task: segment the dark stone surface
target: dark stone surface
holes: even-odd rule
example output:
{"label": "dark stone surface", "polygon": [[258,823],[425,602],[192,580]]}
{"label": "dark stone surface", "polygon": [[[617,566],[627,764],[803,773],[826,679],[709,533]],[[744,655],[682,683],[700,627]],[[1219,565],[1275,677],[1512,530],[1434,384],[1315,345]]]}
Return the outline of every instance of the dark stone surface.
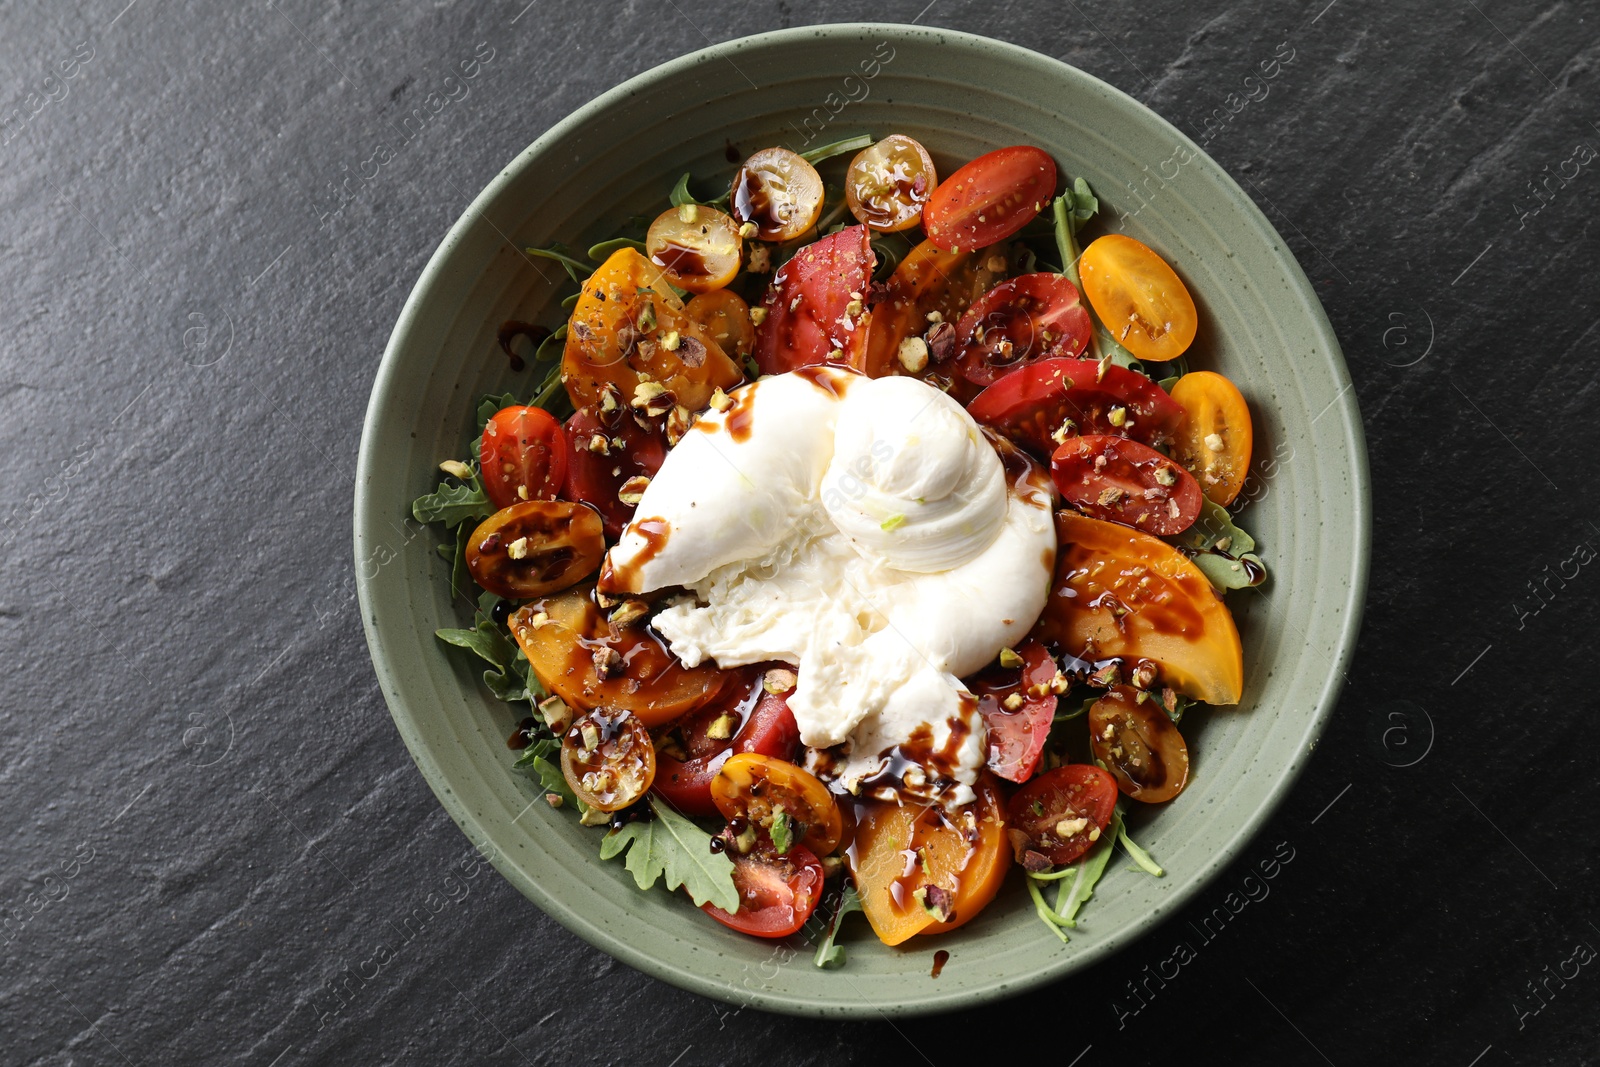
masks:
{"label": "dark stone surface", "polygon": [[[586,1063],[960,1063],[1007,1048],[1030,1062],[1243,1062],[1572,1063],[1599,1059],[1596,964],[1552,980],[1580,942],[1596,945],[1596,701],[1586,684],[1600,624],[1595,455],[1599,162],[1567,163],[1598,148],[1595,10],[1577,2],[1200,1],[844,4],[496,0],[489,4],[44,2],[0,6],[0,386],[3,681],[0,1062],[21,1064]],[[545,127],[607,86],[707,42],[798,23],[918,17],[1000,37],[1069,61],[1129,91],[1198,137],[1284,41],[1294,60],[1206,143],[1277,223],[1315,283],[1345,347],[1369,430],[1377,519],[1371,602],[1352,677],[1316,760],[1270,828],[1192,908],[1113,962],[1027,999],[940,1021],[827,1025],[736,1011],[646,979],[577,941],[490,874],[398,948],[390,920],[421,907],[467,850],[400,745],[372,676],[352,596],[349,509],[359,425],[383,341],[424,261],[473,193]],[[369,157],[392,115],[428,92],[482,41],[496,50],[468,97],[450,105],[335,218],[328,188]],[[1294,857],[1242,907],[1247,874],[1277,849]],[[1173,972],[1178,941],[1195,956]]]}

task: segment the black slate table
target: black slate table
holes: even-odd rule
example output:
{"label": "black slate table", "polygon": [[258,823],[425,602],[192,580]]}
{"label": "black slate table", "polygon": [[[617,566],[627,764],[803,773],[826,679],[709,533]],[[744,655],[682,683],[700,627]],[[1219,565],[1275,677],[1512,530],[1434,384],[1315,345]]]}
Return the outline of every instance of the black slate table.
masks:
{"label": "black slate table", "polygon": [[[739,3],[690,0],[377,3],[12,0],[0,9],[0,387],[3,682],[0,1061],[9,1064],[781,1064],[1027,1062],[1566,1064],[1600,1059],[1594,755],[1600,740],[1592,678],[1600,615],[1597,425],[1600,11],[1572,0],[1011,2]],[[606,88],[673,55],[776,26],[869,18],[943,25],[1014,41],[1084,68],[1133,94],[1203,142],[1276,223],[1316,286],[1345,348],[1370,441],[1376,523],[1370,603],[1348,686],[1311,766],[1271,825],[1189,909],[1113,961],[1025,999],[939,1020],[825,1025],[721,1006],[641,976],[568,935],[492,873],[446,888],[468,845],[433,798],[393,730],[366,655],[352,588],[350,501],[361,414],[388,331],[430,252],[473,194],[544,128]],[[476,54],[482,73],[370,178],[387,125]],[[419,933],[378,964],[390,917],[421,910]],[[1275,55],[1283,65],[1268,83],[1250,78]]]}

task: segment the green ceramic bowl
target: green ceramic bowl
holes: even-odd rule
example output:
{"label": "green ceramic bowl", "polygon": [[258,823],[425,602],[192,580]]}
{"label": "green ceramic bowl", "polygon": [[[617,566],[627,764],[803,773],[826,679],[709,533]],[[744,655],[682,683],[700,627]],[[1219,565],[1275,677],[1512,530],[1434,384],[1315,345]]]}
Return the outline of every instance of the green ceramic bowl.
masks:
{"label": "green ceramic bowl", "polygon": [[[1286,794],[1334,704],[1357,633],[1369,560],[1369,501],[1363,433],[1339,347],[1315,294],[1281,238],[1241,189],[1177,129],[1122,93],[1084,73],[1019,47],[954,32],[904,26],[850,25],[771,32],[675,59],[606,93],[546,132],[494,179],[445,238],[408,299],[378,371],[361,443],[354,518],[359,597],[373,661],[396,725],[429,784],[463,831],[527,897],[575,934],[636,968],[703,995],[771,1010],[825,1016],[905,1015],[962,1007],[1025,990],[1093,964],[1146,934],[1235,857]],[[853,919],[844,970],[815,969],[810,949],[743,938],[709,921],[681,895],[638,891],[620,864],[597,859],[597,833],[537,801],[541,792],[512,767],[513,712],[482,689],[476,670],[433,638],[436,628],[463,625],[466,605],[452,602],[436,533],[408,524],[409,502],[436,484],[438,461],[464,455],[481,394],[530,391],[530,372],[512,373],[494,338],[505,319],[557,320],[553,264],[531,265],[518,248],[558,240],[579,248],[610,235],[606,220],[660,211],[673,180],[691,170],[707,189],[729,177],[728,145],[747,151],[777,143],[800,149],[860,132],[912,134],[932,150],[942,170],[1008,143],[1038,144],[1070,175],[1086,177],[1102,200],[1101,230],[1127,232],[1162,252],[1189,284],[1204,322],[1190,359],[1237,381],[1255,413],[1257,472],[1244,522],[1259,539],[1272,576],[1265,588],[1230,596],[1245,644],[1245,703],[1186,720],[1194,784],[1168,808],[1137,814],[1136,834],[1169,872],[1160,880],[1113,865],[1068,946],[1042,929],[1016,879],[978,919],[951,935],[887,949]],[[930,978],[931,956],[942,947],[951,957],[940,978]]]}

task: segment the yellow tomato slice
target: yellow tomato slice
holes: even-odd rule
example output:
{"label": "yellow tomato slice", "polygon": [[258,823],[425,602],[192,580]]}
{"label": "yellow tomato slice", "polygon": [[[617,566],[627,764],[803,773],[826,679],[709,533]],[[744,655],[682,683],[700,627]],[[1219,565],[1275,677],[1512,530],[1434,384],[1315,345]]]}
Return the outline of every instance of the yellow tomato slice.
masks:
{"label": "yellow tomato slice", "polygon": [[800,834],[800,843],[818,856],[830,855],[839,844],[843,831],[843,822],[837,803],[825,785],[811,773],[785,760],[752,752],[742,752],[729,757],[713,778],[710,786],[713,801],[723,816],[730,819],[742,817],[770,832],[775,818],[780,813],[787,815]]}
{"label": "yellow tomato slice", "polygon": [[1151,249],[1133,238],[1114,234],[1101,237],[1090,244],[1079,261],[1083,289],[1100,320],[1113,337],[1140,360],[1162,363],[1180,357],[1193,341],[1197,330],[1197,314],[1191,295],[1171,267]]}
{"label": "yellow tomato slice", "polygon": [[713,208],[687,203],[662,213],[651,223],[646,238],[646,249],[652,263],[664,270],[671,282],[680,288],[697,293],[715,291],[730,283],[737,274],[741,264],[742,241],[738,223],[729,216]]}
{"label": "yellow tomato slice", "polygon": [[693,412],[704,409],[716,387],[731,388],[743,375],[705,327],[691,319],[659,268],[632,247],[616,250],[586,282],[569,321],[561,374],[575,408],[594,407],[607,384],[615,386],[620,404],[632,403],[643,373],[669,391],[672,402]]}
{"label": "yellow tomato slice", "polygon": [[726,354],[733,356],[744,356],[754,351],[755,333],[749,306],[741,297],[726,288],[695,295],[688,303],[685,310],[687,315],[707,330]]}
{"label": "yellow tomato slice", "polygon": [[915,246],[898,265],[888,280],[883,298],[874,306],[862,365],[857,368],[873,378],[898,373],[897,351],[902,341],[911,336],[920,336],[927,327],[929,312],[936,311],[953,326],[973,298],[975,270],[970,264],[974,251],[947,252],[926,240]]}
{"label": "yellow tomato slice", "polygon": [[1237,497],[1247,476],[1253,447],[1253,426],[1246,401],[1235,385],[1222,375],[1206,370],[1183,375],[1171,391],[1172,396],[1184,409],[1185,414],[1176,431],[1172,457],[1193,474],[1207,497],[1225,508]]}
{"label": "yellow tomato slice", "polygon": [[1087,659],[1149,659],[1158,665],[1163,683],[1193,698],[1220,705],[1239,703],[1243,681],[1242,648],[1233,618],[1207,578],[1187,557],[1160,539],[1118,524],[1089,518],[1072,511],[1060,511],[1056,518],[1058,549],[1053,590],[1032,637]]}

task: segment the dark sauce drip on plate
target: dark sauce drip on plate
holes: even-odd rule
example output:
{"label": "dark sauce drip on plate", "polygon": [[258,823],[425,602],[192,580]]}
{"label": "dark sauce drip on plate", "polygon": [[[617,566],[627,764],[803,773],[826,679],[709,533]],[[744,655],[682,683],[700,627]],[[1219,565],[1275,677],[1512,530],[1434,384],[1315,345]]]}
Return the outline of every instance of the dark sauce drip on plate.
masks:
{"label": "dark sauce drip on plate", "polygon": [[509,359],[511,369],[515,372],[519,372],[526,368],[525,360],[513,349],[513,342],[519,337],[525,337],[535,349],[550,336],[550,330],[538,325],[518,320],[507,320],[498,330],[497,339],[499,346]]}

